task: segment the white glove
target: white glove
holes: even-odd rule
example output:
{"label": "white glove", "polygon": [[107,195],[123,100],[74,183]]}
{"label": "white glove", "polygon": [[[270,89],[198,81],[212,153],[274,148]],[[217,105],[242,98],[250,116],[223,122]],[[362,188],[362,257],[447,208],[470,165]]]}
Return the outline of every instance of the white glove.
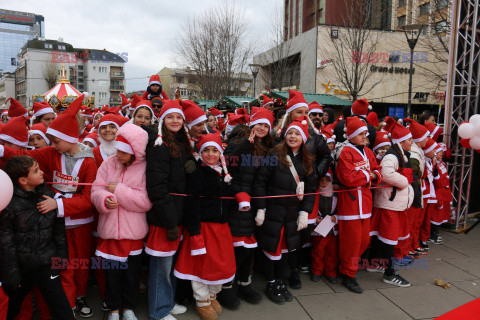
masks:
{"label": "white glove", "polygon": [[304,211],[300,211],[297,220],[297,231],[303,230],[303,229],[307,228],[308,224],[308,213]]}
{"label": "white glove", "polygon": [[303,200],[304,188],[304,183],[302,180],[297,186],[296,190],[297,198],[301,201]]}
{"label": "white glove", "polygon": [[258,209],[257,212],[255,220],[256,224],[258,227],[262,226],[263,223],[265,219],[265,209]]}

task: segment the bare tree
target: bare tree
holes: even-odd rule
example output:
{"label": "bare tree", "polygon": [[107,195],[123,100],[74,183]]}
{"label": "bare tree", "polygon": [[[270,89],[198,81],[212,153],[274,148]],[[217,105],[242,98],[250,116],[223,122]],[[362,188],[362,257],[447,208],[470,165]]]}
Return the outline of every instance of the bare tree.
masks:
{"label": "bare tree", "polygon": [[270,31],[271,37],[265,52],[260,58],[259,62],[262,66],[262,72],[260,72],[260,77],[263,83],[271,88],[280,90],[284,87],[289,87],[296,84],[299,84],[300,79],[300,62],[299,55],[294,55],[293,44],[293,40],[285,41],[285,31],[282,11],[276,5],[275,7],[273,17],[269,20],[270,24]]}
{"label": "bare tree", "polygon": [[42,74],[45,81],[47,82],[48,88],[53,88],[57,82],[58,76],[58,71],[56,63],[48,62],[42,66]]}
{"label": "bare tree", "polygon": [[349,92],[353,102],[360,96],[366,95],[382,81],[381,79],[375,82],[369,81],[375,73],[371,69],[371,65],[375,61],[373,57],[379,40],[379,32],[375,31],[377,21],[379,21],[382,13],[378,10],[374,10],[374,1],[368,0],[341,0],[345,2],[345,12],[343,16],[343,27],[338,28],[338,37],[329,37],[335,57],[332,61],[338,79],[346,90]]}
{"label": "bare tree", "polygon": [[224,96],[239,94],[241,90],[241,83],[247,68],[247,64],[252,52],[252,47],[247,40],[249,22],[245,18],[245,9],[238,8],[234,2],[226,1],[222,4],[212,7],[202,14],[190,18],[183,24],[175,43],[176,50],[180,58],[180,63],[193,69],[191,74],[200,90],[199,95],[209,99],[218,99]]}

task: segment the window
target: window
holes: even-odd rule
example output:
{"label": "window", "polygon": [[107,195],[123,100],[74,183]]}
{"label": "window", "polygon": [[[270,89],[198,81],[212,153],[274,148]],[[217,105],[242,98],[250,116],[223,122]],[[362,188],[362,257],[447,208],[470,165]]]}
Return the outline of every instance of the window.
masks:
{"label": "window", "polygon": [[406,5],[406,1],[408,0],[399,0],[398,3],[398,7],[401,7]]}
{"label": "window", "polygon": [[180,89],[180,96],[186,96],[187,94],[187,89]]}
{"label": "window", "polygon": [[177,83],[184,83],[184,81],[183,77],[176,77],[177,79]]}
{"label": "window", "polygon": [[404,26],[406,23],[406,15],[399,17],[398,18],[398,26]]}
{"label": "window", "polygon": [[96,67],[94,65],[93,68],[94,72],[96,69]]}
{"label": "window", "polygon": [[64,45],[58,45],[58,50],[66,50],[66,46]]}
{"label": "window", "polygon": [[44,43],[44,48],[47,49],[53,49],[53,45],[49,43]]}
{"label": "window", "polygon": [[99,98],[107,98],[107,93],[103,92],[99,92]]}
{"label": "window", "polygon": [[428,35],[429,29],[429,27],[427,26],[425,26],[422,28],[421,35]]}
{"label": "window", "polygon": [[447,29],[447,23],[444,19],[443,21],[437,22],[435,25],[435,33],[441,33],[446,31]]}
{"label": "window", "polygon": [[440,10],[448,6],[448,1],[450,0],[437,0],[437,8],[435,9]]}
{"label": "window", "polygon": [[420,12],[419,13],[420,15],[424,15],[429,14],[430,10],[430,3],[426,3],[422,5],[420,5],[419,10]]}
{"label": "window", "polygon": [[99,72],[104,73],[108,72],[107,71],[107,67],[99,67]]}
{"label": "window", "polygon": [[196,82],[197,81],[193,78],[189,78],[188,81],[190,84],[195,84]]}

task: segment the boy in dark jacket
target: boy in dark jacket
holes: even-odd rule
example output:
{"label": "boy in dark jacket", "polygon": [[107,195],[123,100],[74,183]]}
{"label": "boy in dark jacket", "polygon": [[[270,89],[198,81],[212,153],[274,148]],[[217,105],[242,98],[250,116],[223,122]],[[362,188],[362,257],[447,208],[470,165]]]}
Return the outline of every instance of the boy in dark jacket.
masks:
{"label": "boy in dark jacket", "polygon": [[54,319],[75,319],[74,315],[62,287],[59,275],[59,270],[54,268],[58,263],[52,265],[52,260],[68,259],[64,219],[57,218],[57,209],[41,214],[38,208],[40,202],[49,198],[53,198],[54,194],[51,190],[47,189],[43,177],[43,173],[39,168],[37,161],[29,156],[14,156],[6,163],[4,169],[14,183],[14,193],[11,201],[0,215],[0,272],[3,283],[3,288],[9,297],[7,320],[14,319],[19,312],[24,299],[34,286],[38,287],[44,297]]}

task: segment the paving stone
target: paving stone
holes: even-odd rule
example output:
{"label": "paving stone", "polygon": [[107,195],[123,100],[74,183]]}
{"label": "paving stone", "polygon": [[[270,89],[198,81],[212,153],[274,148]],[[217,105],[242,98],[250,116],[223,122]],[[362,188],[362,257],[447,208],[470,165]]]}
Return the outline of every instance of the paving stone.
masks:
{"label": "paving stone", "polygon": [[475,299],[472,296],[454,286],[447,290],[432,284],[430,285],[424,285],[414,286],[407,288],[399,288],[379,289],[378,291],[400,308],[406,312],[415,319],[420,319],[437,317],[466,303]]}
{"label": "paving stone", "polygon": [[480,298],[480,280],[474,280],[472,281],[468,281],[452,282],[451,284],[456,287],[470,294],[476,298]]}

